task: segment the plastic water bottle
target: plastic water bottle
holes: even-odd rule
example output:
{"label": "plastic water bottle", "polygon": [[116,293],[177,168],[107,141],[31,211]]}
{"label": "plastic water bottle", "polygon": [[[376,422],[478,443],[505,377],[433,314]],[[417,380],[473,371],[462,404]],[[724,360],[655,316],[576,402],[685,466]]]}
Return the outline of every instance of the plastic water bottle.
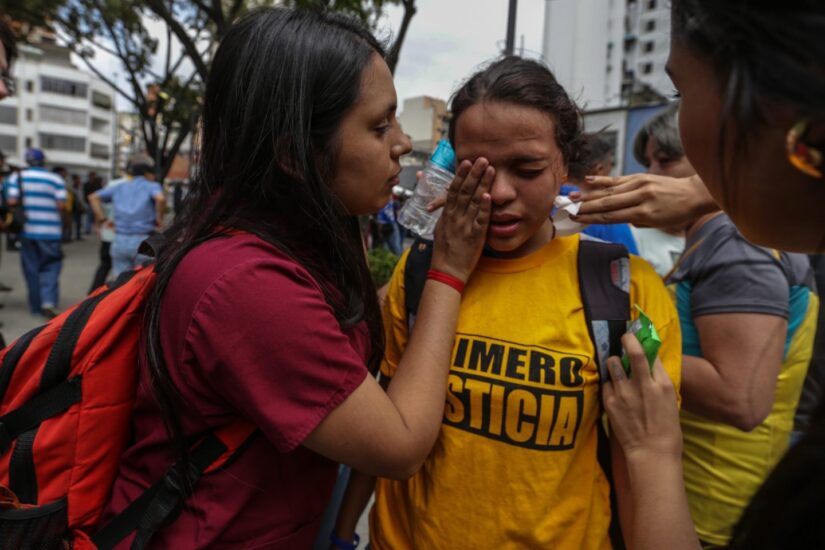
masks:
{"label": "plastic water bottle", "polygon": [[438,144],[423,172],[422,176],[418,181],[412,196],[406,202],[399,212],[398,219],[399,223],[413,232],[425,239],[432,239],[436,223],[441,214],[441,209],[434,212],[428,212],[426,207],[432,200],[445,193],[454,176],[455,168],[455,152],[447,139],[441,139]]}

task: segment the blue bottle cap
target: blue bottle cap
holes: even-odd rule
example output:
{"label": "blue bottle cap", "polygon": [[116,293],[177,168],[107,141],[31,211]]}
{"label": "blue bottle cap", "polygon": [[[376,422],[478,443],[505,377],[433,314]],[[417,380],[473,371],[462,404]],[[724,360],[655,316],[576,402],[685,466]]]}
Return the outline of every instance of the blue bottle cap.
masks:
{"label": "blue bottle cap", "polygon": [[455,174],[455,165],[456,159],[455,152],[449,141],[446,139],[441,139],[438,144],[435,150],[429,160],[441,168]]}

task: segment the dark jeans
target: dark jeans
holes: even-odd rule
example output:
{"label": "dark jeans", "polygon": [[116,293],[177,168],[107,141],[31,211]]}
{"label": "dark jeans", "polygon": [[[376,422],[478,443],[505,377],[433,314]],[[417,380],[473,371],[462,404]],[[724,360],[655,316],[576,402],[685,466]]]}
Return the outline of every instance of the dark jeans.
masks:
{"label": "dark jeans", "polygon": [[82,240],[81,234],[82,236],[83,212],[74,212],[73,215],[73,224],[75,235],[75,240]]}
{"label": "dark jeans", "polygon": [[99,265],[95,273],[91,288],[90,288],[89,293],[90,293],[105,283],[112,266],[112,260],[110,252],[111,242],[101,241],[99,252]]}
{"label": "dark jeans", "polygon": [[63,257],[59,240],[35,240],[21,237],[21,264],[28,288],[28,298],[30,310],[33,314],[40,314],[44,307],[54,307],[58,306],[59,286],[59,278]]}

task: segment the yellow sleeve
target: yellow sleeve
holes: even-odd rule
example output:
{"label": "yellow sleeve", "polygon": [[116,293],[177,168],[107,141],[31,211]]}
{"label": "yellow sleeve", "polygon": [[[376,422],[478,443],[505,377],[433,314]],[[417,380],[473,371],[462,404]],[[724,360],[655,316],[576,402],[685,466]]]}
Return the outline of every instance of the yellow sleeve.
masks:
{"label": "yellow sleeve", "polygon": [[383,376],[389,377],[393,376],[408,342],[408,331],[406,313],[404,278],[405,265],[411,249],[407,249],[402,255],[396,266],[389,284],[387,295],[382,311],[385,339],[385,349],[384,358],[381,365],[381,372]]}
{"label": "yellow sleeve", "polygon": [[[652,321],[662,341],[659,356],[665,370],[669,375],[676,389],[678,402],[681,406],[681,395],[680,391],[682,350],[681,332],[678,315],[672,299],[660,277],[647,262],[638,257],[630,255],[631,287],[631,303],[639,305]],[[638,316],[636,309],[632,307],[632,316],[635,320]]]}

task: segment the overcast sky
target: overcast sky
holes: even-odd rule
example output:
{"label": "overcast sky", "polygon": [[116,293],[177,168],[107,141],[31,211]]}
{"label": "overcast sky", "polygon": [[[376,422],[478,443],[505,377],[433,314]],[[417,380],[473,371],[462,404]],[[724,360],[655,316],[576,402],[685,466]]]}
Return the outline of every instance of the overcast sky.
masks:
{"label": "overcast sky", "polygon": [[[464,79],[469,76],[478,65],[498,55],[504,47],[507,23],[508,0],[417,0],[418,11],[412,21],[402,49],[395,75],[396,85],[400,102],[398,109],[402,110],[403,99],[420,95],[428,95],[446,100]],[[516,30],[516,49],[520,47],[523,39],[525,56],[539,57],[541,49],[545,0],[519,0]],[[401,7],[391,7],[382,23],[384,31],[395,32],[400,24],[402,12]]]}
{"label": "overcast sky", "polygon": [[[508,0],[416,0],[418,10],[410,25],[401,53],[395,76],[399,100],[399,111],[403,110],[403,99],[420,95],[427,95],[447,100],[452,91],[481,64],[497,56],[503,49],[506,35]],[[545,0],[518,0],[518,13],[516,29],[516,48],[524,47],[524,55],[531,57],[540,57]],[[401,7],[391,6],[381,22],[378,34],[385,38],[392,37],[399,27],[403,11]],[[122,69],[114,58],[98,50],[97,62],[106,74],[112,75],[127,89]],[[146,20],[148,28],[162,43],[155,61],[159,68],[165,53],[165,28],[161,22]],[[118,96],[118,110],[131,110],[129,103]],[[85,68],[79,59],[77,65]]]}

